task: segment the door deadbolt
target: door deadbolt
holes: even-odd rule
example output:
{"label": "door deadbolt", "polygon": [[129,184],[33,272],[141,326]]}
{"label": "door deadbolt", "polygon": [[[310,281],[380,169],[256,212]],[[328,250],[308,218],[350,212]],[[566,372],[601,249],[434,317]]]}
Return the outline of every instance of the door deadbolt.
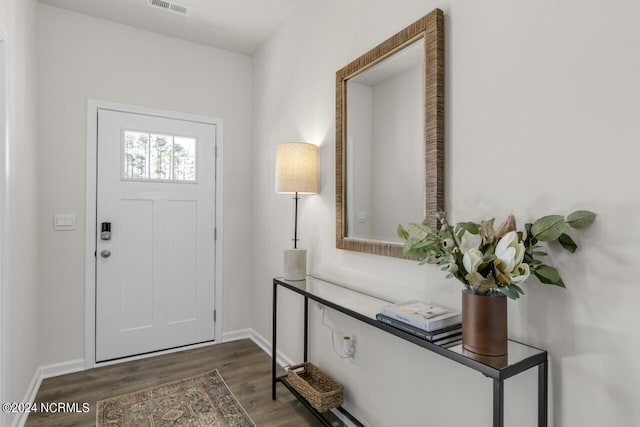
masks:
{"label": "door deadbolt", "polygon": [[109,222],[102,222],[101,225],[101,240],[110,240],[111,238],[111,223]]}

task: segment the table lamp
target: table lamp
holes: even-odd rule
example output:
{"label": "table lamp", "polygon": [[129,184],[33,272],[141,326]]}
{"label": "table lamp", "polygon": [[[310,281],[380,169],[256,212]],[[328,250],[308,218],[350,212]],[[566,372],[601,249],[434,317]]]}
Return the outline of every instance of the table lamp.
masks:
{"label": "table lamp", "polygon": [[284,278],[288,280],[304,280],[306,276],[306,250],[298,248],[297,223],[299,194],[316,194],[318,189],[318,159],[317,154],[318,150],[317,145],[301,142],[278,144],[276,152],[275,192],[282,194],[294,194],[295,206],[293,249],[284,250]]}

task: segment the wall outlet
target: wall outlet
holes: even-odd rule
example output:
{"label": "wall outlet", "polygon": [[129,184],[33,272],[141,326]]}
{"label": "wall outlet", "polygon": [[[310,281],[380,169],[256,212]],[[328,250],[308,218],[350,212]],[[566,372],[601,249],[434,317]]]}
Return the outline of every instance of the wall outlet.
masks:
{"label": "wall outlet", "polygon": [[342,349],[344,356],[351,358],[353,358],[355,353],[356,348],[355,347],[355,343],[352,337],[350,336],[344,336],[343,339],[342,345]]}

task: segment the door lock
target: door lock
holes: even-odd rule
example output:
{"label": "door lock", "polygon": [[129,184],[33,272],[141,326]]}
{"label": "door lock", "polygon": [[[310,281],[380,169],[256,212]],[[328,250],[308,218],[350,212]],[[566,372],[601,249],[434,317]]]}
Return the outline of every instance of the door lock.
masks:
{"label": "door lock", "polygon": [[111,238],[111,223],[109,222],[102,222],[101,225],[101,240],[110,240]]}
{"label": "door lock", "polygon": [[110,257],[111,253],[110,250],[106,249],[103,249],[100,253],[100,254],[103,258],[107,258]]}

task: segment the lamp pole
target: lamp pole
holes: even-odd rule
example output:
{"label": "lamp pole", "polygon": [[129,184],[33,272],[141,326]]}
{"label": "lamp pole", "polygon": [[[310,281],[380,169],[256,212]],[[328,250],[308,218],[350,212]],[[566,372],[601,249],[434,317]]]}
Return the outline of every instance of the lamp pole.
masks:
{"label": "lamp pole", "polygon": [[295,202],[295,212],[294,231],[294,249],[298,248],[297,247],[297,240],[298,242],[297,235],[297,226],[298,206],[298,201],[299,199],[298,192],[295,192],[295,198],[294,196]]}

